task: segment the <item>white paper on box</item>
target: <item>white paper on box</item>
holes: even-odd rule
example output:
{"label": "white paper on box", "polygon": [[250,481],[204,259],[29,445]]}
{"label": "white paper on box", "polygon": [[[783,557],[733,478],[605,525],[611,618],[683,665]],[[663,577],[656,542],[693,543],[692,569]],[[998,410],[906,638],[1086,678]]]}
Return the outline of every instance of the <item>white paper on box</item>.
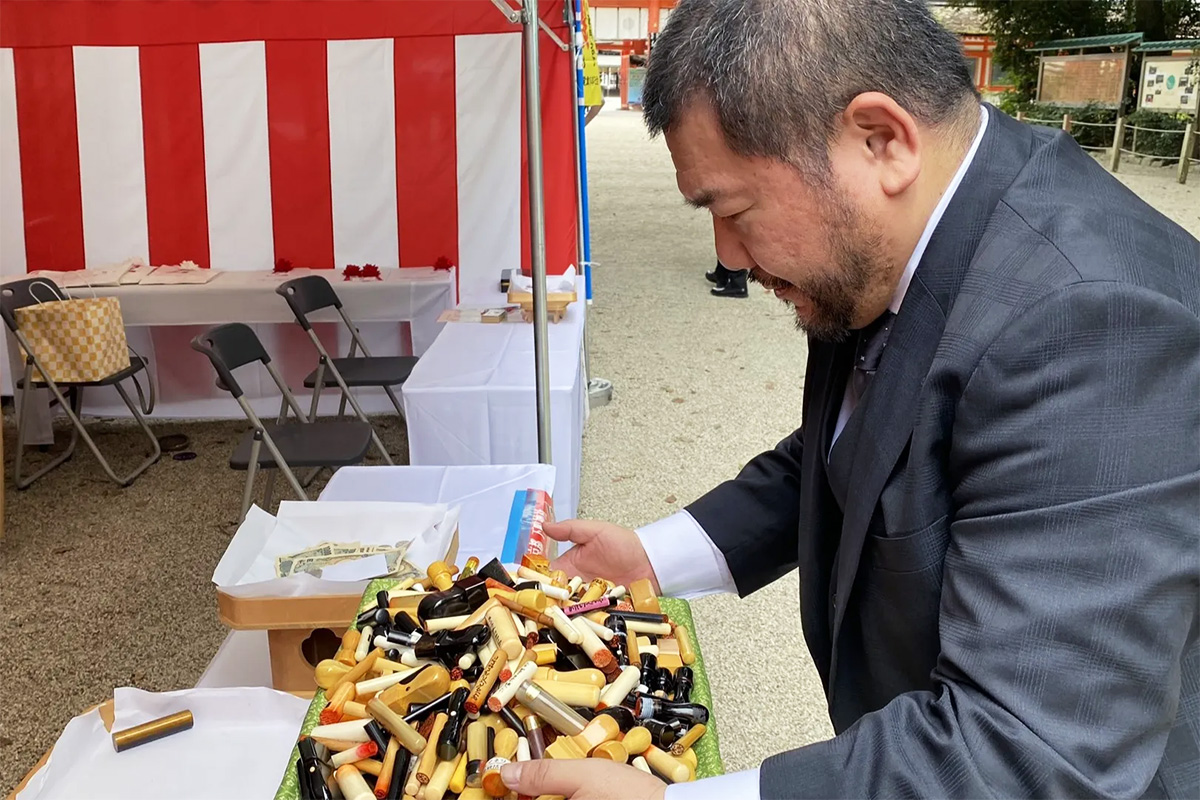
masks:
{"label": "white paper on box", "polygon": [[388,574],[387,558],[383,555],[378,554],[356,559],[337,563],[321,569],[321,579],[325,581],[361,581],[368,580]]}
{"label": "white paper on box", "polygon": [[442,504],[384,502],[334,501],[311,502],[283,501],[276,517],[253,505],[213,573],[212,581],[226,594],[238,597],[284,597],[355,593],[344,581],[333,581],[302,573],[285,578],[275,577],[275,561],[278,556],[288,555],[323,542],[356,542],[366,545],[395,545],[399,542],[412,541],[404,558],[421,571],[430,563],[444,558],[458,525],[459,509]]}

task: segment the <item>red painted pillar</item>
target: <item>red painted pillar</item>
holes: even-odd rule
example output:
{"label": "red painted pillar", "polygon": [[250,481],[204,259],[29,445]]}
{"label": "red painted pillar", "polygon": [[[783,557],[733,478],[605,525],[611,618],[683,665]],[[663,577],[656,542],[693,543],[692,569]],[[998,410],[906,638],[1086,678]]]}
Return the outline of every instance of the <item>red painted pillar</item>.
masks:
{"label": "red painted pillar", "polygon": [[620,101],[622,110],[629,110],[627,88],[629,76],[630,60],[630,56],[628,52],[623,52],[621,57],[620,76]]}

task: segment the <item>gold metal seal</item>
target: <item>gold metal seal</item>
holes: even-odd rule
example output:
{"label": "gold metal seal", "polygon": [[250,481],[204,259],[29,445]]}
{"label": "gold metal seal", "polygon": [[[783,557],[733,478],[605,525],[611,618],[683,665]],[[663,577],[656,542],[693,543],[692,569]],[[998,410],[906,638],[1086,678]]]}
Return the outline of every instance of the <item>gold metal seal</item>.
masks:
{"label": "gold metal seal", "polygon": [[192,728],[194,722],[192,712],[186,710],[159,718],[125,730],[112,733],[112,740],[115,750],[119,752]]}

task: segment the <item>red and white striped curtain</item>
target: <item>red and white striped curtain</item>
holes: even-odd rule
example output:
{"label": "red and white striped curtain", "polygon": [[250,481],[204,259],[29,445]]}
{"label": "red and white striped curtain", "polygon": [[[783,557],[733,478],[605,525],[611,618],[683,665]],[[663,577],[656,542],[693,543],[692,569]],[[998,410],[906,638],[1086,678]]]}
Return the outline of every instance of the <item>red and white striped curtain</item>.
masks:
{"label": "red and white striped curtain", "polygon": [[[488,0],[6,0],[0,6],[0,274],[73,269],[143,256],[156,265],[190,261],[224,270],[270,270],[278,258],[303,267],[343,268],[347,263],[426,267],[442,257],[457,265],[462,298],[493,291],[501,269],[528,265],[528,204],[520,32]],[[572,122],[574,88],[569,56],[543,33],[540,53],[549,271],[557,274],[576,262],[576,198]],[[568,37],[560,0],[538,0],[541,17],[564,42]]]}

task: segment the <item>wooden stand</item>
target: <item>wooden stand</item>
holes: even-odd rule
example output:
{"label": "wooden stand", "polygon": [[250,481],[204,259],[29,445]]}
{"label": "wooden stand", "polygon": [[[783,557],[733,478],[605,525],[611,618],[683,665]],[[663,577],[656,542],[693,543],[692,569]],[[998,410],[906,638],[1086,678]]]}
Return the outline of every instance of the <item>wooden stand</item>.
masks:
{"label": "wooden stand", "polygon": [[[273,689],[295,693],[313,692],[317,689],[314,668],[322,658],[331,658],[342,635],[355,618],[362,598],[360,593],[341,595],[242,598],[229,595],[217,589],[218,614],[222,623],[234,630],[267,630]],[[456,529],[443,560],[452,564],[458,554],[459,535]]]}
{"label": "wooden stand", "polygon": [[[573,292],[548,293],[546,300],[548,321],[553,322],[559,322],[565,315],[568,305],[577,300],[577,294]],[[533,297],[531,292],[519,292],[510,290],[507,295],[509,304],[520,304],[522,311],[522,318],[527,322],[533,322]]]}

